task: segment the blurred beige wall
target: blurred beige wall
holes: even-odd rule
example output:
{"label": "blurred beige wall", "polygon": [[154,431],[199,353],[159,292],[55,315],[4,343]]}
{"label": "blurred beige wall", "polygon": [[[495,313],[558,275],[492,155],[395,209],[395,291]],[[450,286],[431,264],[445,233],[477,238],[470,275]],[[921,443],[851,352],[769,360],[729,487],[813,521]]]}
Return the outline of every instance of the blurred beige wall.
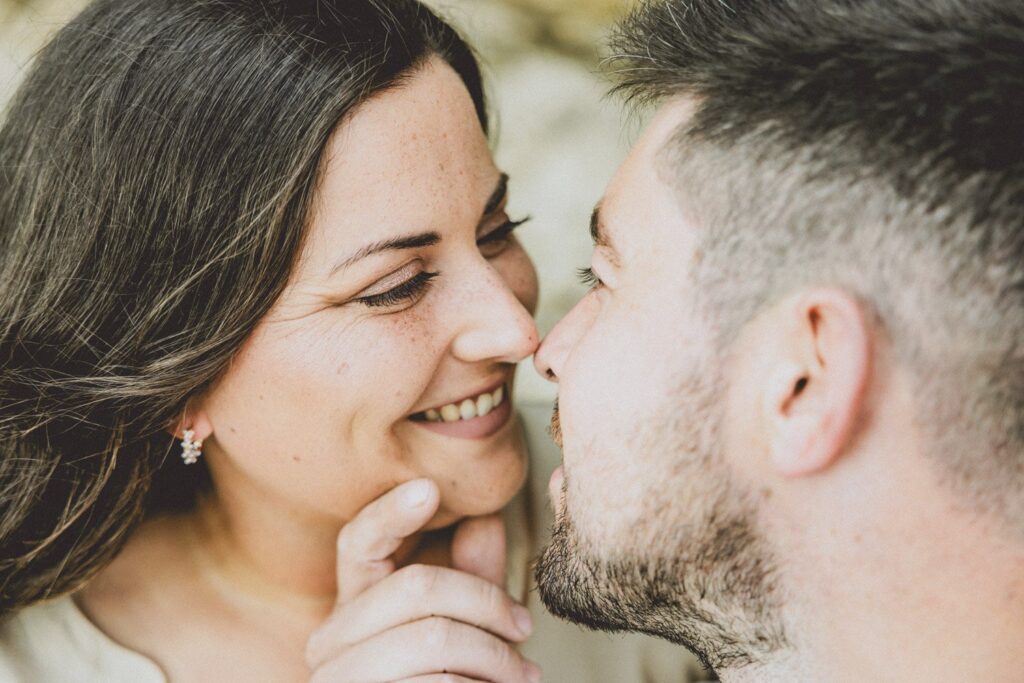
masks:
{"label": "blurred beige wall", "polygon": [[[588,229],[590,212],[638,130],[638,123],[626,121],[617,102],[605,99],[607,84],[599,71],[601,44],[609,26],[625,11],[631,0],[428,0],[461,27],[482,58],[495,120],[495,145],[498,162],[512,177],[510,208],[513,215],[530,214],[535,219],[521,230],[521,239],[535,260],[540,276],[543,295],[537,321],[545,334],[585,291],[575,280],[575,268],[589,264],[590,244]],[[82,0],[0,0],[0,100],[12,91],[26,65],[48,37],[85,4]],[[525,367],[518,388],[521,398],[546,401],[554,397],[554,389]]]}

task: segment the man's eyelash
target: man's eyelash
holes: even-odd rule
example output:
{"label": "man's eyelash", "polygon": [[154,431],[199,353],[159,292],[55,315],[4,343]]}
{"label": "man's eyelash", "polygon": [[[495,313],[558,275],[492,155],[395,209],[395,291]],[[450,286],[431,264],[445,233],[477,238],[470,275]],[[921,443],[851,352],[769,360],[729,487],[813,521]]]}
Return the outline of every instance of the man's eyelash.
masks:
{"label": "man's eyelash", "polygon": [[508,221],[496,229],[481,238],[476,242],[480,245],[484,245],[505,240],[512,234],[514,230],[531,220],[531,217],[527,217],[517,221]]}
{"label": "man's eyelash", "polygon": [[603,285],[603,282],[597,277],[592,268],[587,267],[577,269],[578,278],[583,285],[593,289],[597,288]]}
{"label": "man's eyelash", "polygon": [[409,302],[422,294],[430,285],[431,281],[441,273],[424,271],[392,289],[384,293],[362,297],[354,300],[368,307],[387,307]]}

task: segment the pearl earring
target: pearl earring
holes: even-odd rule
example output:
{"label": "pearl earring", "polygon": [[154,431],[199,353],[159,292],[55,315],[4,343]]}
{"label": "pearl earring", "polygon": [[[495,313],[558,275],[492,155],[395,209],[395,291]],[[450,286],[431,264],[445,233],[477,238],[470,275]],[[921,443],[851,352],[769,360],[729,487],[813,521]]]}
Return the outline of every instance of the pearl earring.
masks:
{"label": "pearl earring", "polygon": [[202,440],[194,441],[195,434],[194,430],[189,429],[184,431],[183,438],[181,442],[182,452],[181,456],[184,464],[189,465],[195,464],[201,455]]}

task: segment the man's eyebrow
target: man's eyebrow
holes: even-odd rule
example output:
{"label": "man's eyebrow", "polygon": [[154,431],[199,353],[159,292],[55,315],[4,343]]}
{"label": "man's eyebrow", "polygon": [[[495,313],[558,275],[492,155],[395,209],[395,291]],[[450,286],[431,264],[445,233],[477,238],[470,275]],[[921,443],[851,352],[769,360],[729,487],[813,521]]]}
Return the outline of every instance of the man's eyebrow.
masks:
{"label": "man's eyebrow", "polygon": [[354,254],[339,261],[330,271],[329,276],[333,276],[337,271],[349,266],[369,256],[386,251],[399,250],[404,250],[434,246],[442,240],[437,232],[428,232],[415,235],[384,240],[366,246],[360,249]]}
{"label": "man's eyebrow", "polygon": [[594,209],[591,217],[590,228],[590,233],[595,246],[609,246],[603,228],[603,224],[601,212],[601,205],[597,204]]}
{"label": "man's eyebrow", "polygon": [[590,231],[595,247],[601,247],[608,250],[608,257],[613,263],[613,265],[619,266],[618,254],[610,240],[604,222],[602,208],[599,202],[591,215]]}

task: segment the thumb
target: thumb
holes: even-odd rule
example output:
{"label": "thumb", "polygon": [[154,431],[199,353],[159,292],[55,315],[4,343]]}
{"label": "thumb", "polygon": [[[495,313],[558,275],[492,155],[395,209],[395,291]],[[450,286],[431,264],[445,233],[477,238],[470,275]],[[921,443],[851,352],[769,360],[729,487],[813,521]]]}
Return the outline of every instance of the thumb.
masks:
{"label": "thumb", "polygon": [[506,557],[506,533],[503,519],[498,513],[482,517],[470,518],[462,522],[455,531],[452,542],[452,558],[453,568],[478,576],[504,589],[505,585]]}

